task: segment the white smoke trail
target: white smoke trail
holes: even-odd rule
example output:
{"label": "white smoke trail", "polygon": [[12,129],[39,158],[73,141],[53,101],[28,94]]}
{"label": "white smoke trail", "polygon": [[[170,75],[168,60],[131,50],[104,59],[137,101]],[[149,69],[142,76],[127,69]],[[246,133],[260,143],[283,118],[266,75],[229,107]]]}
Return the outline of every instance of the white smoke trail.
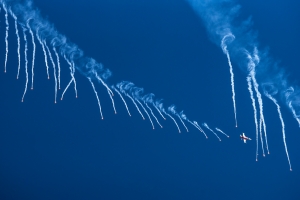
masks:
{"label": "white smoke trail", "polygon": [[95,75],[98,80],[103,84],[111,95],[114,96],[113,92],[111,90],[104,81],[100,78],[98,74],[96,73]]}
{"label": "white smoke trail", "polygon": [[46,67],[46,70],[48,79],[50,79],[49,73],[49,69],[47,55],[43,42],[42,42],[40,37],[38,33],[38,29],[39,30],[37,27],[37,34],[36,35],[38,40],[42,47],[44,55]]}
{"label": "white smoke trail", "polygon": [[260,137],[262,142],[263,156],[265,156],[264,151],[262,137],[261,124],[262,124],[264,129],[266,146],[269,155],[268,143],[267,140],[266,126],[264,118],[263,109],[263,103],[261,94],[258,89],[259,86],[255,77],[256,75],[255,69],[256,67],[255,61],[257,63],[259,63],[260,59],[258,56],[258,52],[256,48],[254,48],[254,58],[250,55],[248,51],[245,51],[248,59],[249,60],[248,65],[249,75],[251,78],[253,84],[254,90],[255,90],[260,110]]}
{"label": "white smoke trail", "polygon": [[201,128],[202,127],[198,127],[195,123],[191,122],[183,112],[182,110],[180,113],[180,117],[188,122],[201,132],[205,135],[205,136],[207,140],[207,136]]}
{"label": "white smoke trail", "polygon": [[203,123],[203,127],[204,126],[214,134],[219,140],[220,142],[221,140],[217,134],[211,129],[209,127],[206,123]]}
{"label": "white smoke trail", "polygon": [[249,75],[247,78],[248,88],[250,95],[251,101],[252,99],[252,104],[254,112],[254,120],[256,128],[256,161],[258,161],[258,127],[257,112],[255,101],[252,88],[251,78]]}
{"label": "white smoke trail", "polygon": [[77,92],[75,79],[73,69],[74,71],[73,67],[74,68],[72,64],[66,57],[65,55],[64,58],[69,65],[70,72],[71,78],[71,80],[70,80],[62,94],[61,99],[62,101],[64,96],[64,95],[67,90],[72,82],[74,81],[74,86],[76,98],[77,98]]}
{"label": "white smoke trail", "polygon": [[198,126],[190,121],[191,120],[186,119],[187,121],[201,132],[203,133],[207,140],[207,138],[208,138],[206,134],[201,128],[201,127]]}
{"label": "white smoke trail", "polygon": [[74,77],[75,73],[75,65],[73,61],[72,63],[72,71],[71,75],[74,83],[74,87],[75,93],[76,98],[78,98],[77,88],[75,76]]}
{"label": "white smoke trail", "polygon": [[176,114],[182,123],[185,128],[188,133],[189,131],[187,127],[181,118],[178,114]]}
{"label": "white smoke trail", "polygon": [[132,115],[130,113],[127,105],[126,102],[120,92],[113,86],[112,87],[118,94],[122,100],[124,104],[129,115],[130,116]]}
{"label": "white smoke trail", "polygon": [[3,2],[3,8],[5,12],[5,18],[6,28],[5,39],[6,49],[5,60],[4,71],[6,74],[6,70],[8,55],[8,33],[9,29],[8,14],[7,9],[5,4]]}
{"label": "white smoke trail", "polygon": [[189,131],[187,127],[183,121],[182,120],[178,113],[177,114],[175,105],[170,105],[172,106],[168,107],[168,110],[173,114],[177,116],[180,120],[185,128],[188,133]]}
{"label": "white smoke trail", "polygon": [[98,104],[101,116],[102,121],[104,118],[103,117],[102,110],[99,98],[97,92],[93,83],[91,80],[92,79],[88,77],[88,81],[89,80],[91,84],[97,99]]}
{"label": "white smoke trail", "polygon": [[36,46],[34,38],[34,35],[32,30],[29,24],[29,22],[31,19],[30,17],[27,21],[27,28],[28,28],[32,38],[33,50],[32,65],[32,76],[31,89],[33,89],[34,73],[34,66],[35,60]]}
{"label": "white smoke trail", "polygon": [[152,105],[154,106],[160,115],[161,115],[164,120],[166,120],[166,119],[162,114],[157,106],[153,103]]}
{"label": "white smoke trail", "polygon": [[292,169],[291,165],[288,151],[286,143],[285,127],[285,126],[282,116],[280,109],[280,107],[276,100],[276,99],[273,98],[270,94],[266,93],[264,94],[271,100],[272,100],[275,105],[276,105],[280,120],[281,121],[282,129],[283,140],[286,153],[286,154],[288,161],[290,169],[291,172],[292,170]]}
{"label": "white smoke trail", "polygon": [[163,127],[159,122],[157,118],[154,114],[152,110],[147,104],[148,103],[144,102],[147,107],[150,111],[152,115],[155,119],[161,128],[163,128]]}
{"label": "white smoke trail", "polygon": [[287,103],[287,104],[290,109],[292,113],[294,118],[295,118],[298,123],[298,124],[300,128],[300,120],[298,115],[297,115],[295,110],[292,104],[292,100],[291,102],[290,97],[294,92],[294,88],[293,87],[289,87],[285,92],[285,96]]}
{"label": "white smoke trail", "polygon": [[95,75],[98,80],[104,85],[102,86],[105,86],[107,90],[109,95],[112,102],[113,108],[116,115],[117,113],[115,107],[114,101],[112,96],[115,95],[113,93],[104,81],[99,77],[97,73]]}
{"label": "white smoke trail", "polygon": [[175,119],[169,114],[164,111],[166,110],[162,110],[163,114],[164,113],[171,118],[174,122],[179,132],[180,134],[181,132],[181,131]]}
{"label": "white smoke trail", "polygon": [[14,18],[15,24],[15,29],[17,38],[18,48],[17,46],[18,60],[18,66],[17,79],[19,78],[20,64],[21,66],[20,55],[20,39],[17,23],[17,18],[15,14],[10,10],[10,12],[13,18]]}
{"label": "white smoke trail", "polygon": [[57,61],[58,71],[58,89],[61,89],[60,84],[60,73],[61,75],[60,63],[59,56],[57,52],[55,47],[53,45],[53,50],[55,53]]}
{"label": "white smoke trail", "polygon": [[152,125],[152,128],[155,129],[154,126],[153,122],[152,121],[150,116],[147,111],[139,100],[135,98],[135,99],[140,105],[143,109],[147,115]]}
{"label": "white smoke trail", "polygon": [[26,80],[25,87],[21,102],[25,101],[24,100],[25,95],[27,90],[28,80],[28,63],[27,54],[28,46],[26,34],[26,28],[24,27],[22,27],[23,31],[24,38],[25,44],[25,48],[24,52],[25,56],[25,66]]}
{"label": "white smoke trail", "polygon": [[292,105],[292,104],[291,100],[288,104],[288,105],[291,110],[294,117],[297,121],[299,125],[300,128],[300,121],[295,111],[295,110]]}
{"label": "white smoke trail", "polygon": [[199,132],[200,130],[205,136],[207,140],[208,138],[208,137],[204,131],[196,121],[193,121],[192,125],[193,124],[197,129],[198,127]]}
{"label": "white smoke trail", "polygon": [[44,42],[43,40],[43,43],[47,50],[49,55],[50,61],[52,62],[53,68],[54,77],[55,83],[55,99],[54,103],[57,103],[57,85],[56,70],[55,63],[52,57],[52,55],[49,48],[48,47],[45,40]]}
{"label": "white smoke trail", "polygon": [[141,116],[142,116],[143,120],[145,120],[145,119],[137,104],[136,105],[135,101],[131,96],[124,92],[126,96],[130,98],[134,104],[138,111]]}
{"label": "white smoke trail", "polygon": [[230,56],[230,55],[227,49],[227,45],[225,43],[228,37],[231,41],[235,39],[235,36],[232,34],[230,33],[226,35],[222,38],[221,45],[221,47],[223,51],[226,55],[228,60],[229,68],[230,66],[231,81],[232,93],[232,97],[234,110],[235,120],[235,124],[237,128],[238,124],[237,126],[236,108],[235,95],[234,78],[233,68],[231,63]]}
{"label": "white smoke trail", "polygon": [[216,127],[215,129],[226,136],[227,137],[229,138],[229,136],[220,129]]}

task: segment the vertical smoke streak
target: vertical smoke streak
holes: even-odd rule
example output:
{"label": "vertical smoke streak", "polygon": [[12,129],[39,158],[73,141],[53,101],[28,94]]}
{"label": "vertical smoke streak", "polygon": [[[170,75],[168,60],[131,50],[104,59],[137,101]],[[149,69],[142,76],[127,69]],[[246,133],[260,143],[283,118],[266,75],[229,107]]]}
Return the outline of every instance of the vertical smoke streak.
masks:
{"label": "vertical smoke streak", "polygon": [[269,94],[265,92],[265,95],[276,105],[280,120],[281,121],[282,129],[283,140],[286,153],[286,154],[288,161],[290,169],[291,172],[292,170],[292,169],[291,165],[288,151],[286,143],[285,127],[285,126],[282,116],[280,109],[280,107],[276,100],[277,99],[275,99]]}
{"label": "vertical smoke streak", "polygon": [[292,87],[288,87],[290,88],[286,89],[285,94],[284,94],[287,104],[290,109],[292,113],[294,118],[295,118],[298,123],[298,124],[300,128],[300,120],[298,115],[297,115],[295,110],[292,104],[292,100],[291,102],[290,98],[294,92],[294,88]]}
{"label": "vertical smoke streak", "polygon": [[73,61],[71,64],[72,68],[72,72],[71,73],[72,79],[74,83],[75,97],[78,98],[77,88],[75,76],[74,77],[75,73],[75,64]]}
{"label": "vertical smoke streak", "polygon": [[13,18],[14,18],[15,24],[15,29],[17,38],[17,42],[18,46],[17,47],[18,61],[18,65],[17,78],[18,80],[19,76],[20,68],[21,64],[20,55],[20,39],[17,23],[17,18],[15,14],[11,11],[11,10],[10,8],[10,12]]}
{"label": "vertical smoke streak", "polygon": [[122,100],[124,104],[129,115],[130,116],[132,115],[130,113],[127,105],[126,102],[120,92],[112,85],[112,87],[118,94]]}
{"label": "vertical smoke streak", "polygon": [[95,75],[98,80],[104,85],[102,86],[105,86],[109,93],[113,96],[114,96],[113,92],[111,90],[104,81],[100,78],[98,74],[96,73]]}
{"label": "vertical smoke streak", "polygon": [[250,95],[251,101],[252,99],[252,103],[254,114],[254,119],[256,130],[256,161],[258,161],[258,127],[257,112],[255,101],[252,88],[251,78],[249,75],[247,78],[248,88]]}
{"label": "vertical smoke streak", "polygon": [[45,62],[46,66],[46,70],[48,79],[50,79],[49,72],[48,62],[47,55],[44,45],[38,33],[39,29],[38,27],[36,31],[37,32],[36,35],[39,42],[42,47],[44,55]]}
{"label": "vertical smoke streak", "polygon": [[25,56],[25,66],[26,80],[25,87],[21,102],[25,101],[24,100],[25,95],[27,90],[28,80],[28,64],[27,53],[28,47],[26,34],[25,30],[26,32],[26,28],[24,27],[22,27],[23,31],[24,38],[25,44],[25,48],[24,52]]}
{"label": "vertical smoke streak", "polygon": [[292,105],[292,101],[291,100],[288,104],[288,106],[292,112],[293,116],[297,121],[299,125],[300,128],[300,121],[295,111],[295,110]]}
{"label": "vertical smoke streak", "polygon": [[107,90],[109,95],[112,102],[113,108],[116,115],[117,113],[115,107],[114,101],[112,96],[115,95],[113,93],[104,81],[99,77],[97,73],[95,74],[97,79],[101,82],[103,86],[105,86]]}
{"label": "vertical smoke streak", "polygon": [[144,102],[146,106],[150,111],[152,115],[155,119],[157,123],[158,123],[161,128],[163,128],[163,127],[159,122],[157,118],[154,114],[152,110],[145,101]]}
{"label": "vertical smoke streak", "polygon": [[180,120],[185,128],[188,133],[189,131],[187,127],[181,118],[177,113],[176,115]]}
{"label": "vertical smoke streak", "polygon": [[161,115],[164,120],[166,120],[166,119],[162,114],[157,106],[153,103],[152,105],[154,106],[160,115]]}
{"label": "vertical smoke streak", "polygon": [[97,92],[93,83],[91,79],[91,78],[88,77],[88,79],[90,82],[92,86],[94,92],[96,96],[99,108],[102,121],[104,118],[103,117],[102,110],[99,98]]}
{"label": "vertical smoke streak", "polygon": [[235,123],[236,127],[238,126],[237,124],[236,109],[235,92],[234,81],[234,77],[233,68],[231,62],[230,55],[227,49],[227,45],[225,44],[226,40],[230,39],[231,41],[235,39],[235,36],[232,34],[230,33],[226,35],[222,38],[221,45],[221,47],[224,53],[227,56],[228,62],[230,69],[231,79],[232,95],[233,105],[234,109]]}
{"label": "vertical smoke streak", "polygon": [[6,49],[5,60],[4,71],[6,74],[6,69],[8,57],[8,35],[9,27],[8,16],[8,12],[5,4],[3,2],[3,8],[5,12],[5,20],[6,26],[5,39]]}
{"label": "vertical smoke streak", "polygon": [[[248,59],[249,60],[248,64],[249,74],[252,80],[254,89],[255,90],[260,110],[260,136],[262,141],[262,136],[261,125],[263,125],[265,136],[266,147],[269,155],[268,143],[267,140],[266,126],[264,118],[263,109],[263,103],[261,93],[260,93],[258,88],[259,86],[256,79],[256,63],[258,63],[260,62],[260,58],[259,58],[257,49],[255,47],[254,50],[254,57],[251,56],[248,51],[245,51]],[[263,156],[265,156],[264,153],[264,149],[263,152]],[[262,144],[263,146],[263,141]]]}
{"label": "vertical smoke streak", "polygon": [[204,126],[214,134],[219,140],[220,141],[221,141],[220,137],[211,129],[210,128],[206,123],[203,123],[203,127]]}
{"label": "vertical smoke streak", "polygon": [[62,88],[60,86],[60,72],[61,74],[60,63],[59,56],[57,52],[55,47],[53,45],[53,50],[56,56],[58,69],[58,89]]}
{"label": "vertical smoke streak", "polygon": [[50,61],[52,62],[53,68],[54,77],[55,83],[55,99],[54,103],[57,103],[57,82],[56,73],[56,69],[54,61],[52,57],[52,55],[49,48],[48,47],[45,40],[44,42],[43,40],[43,43],[46,48],[49,55]]}
{"label": "vertical smoke streak", "polygon": [[181,132],[181,131],[176,121],[170,114],[166,113],[166,111],[164,110],[161,111],[171,118],[174,122],[179,132],[180,134]]}
{"label": "vertical smoke streak", "polygon": [[145,119],[137,104],[136,105],[135,101],[131,96],[124,92],[126,96],[130,98],[138,111],[141,116],[142,116],[143,120],[145,120]]}
{"label": "vertical smoke streak", "polygon": [[30,17],[27,21],[27,28],[28,28],[32,38],[33,50],[32,65],[32,76],[31,89],[33,89],[34,73],[34,66],[35,60],[36,46],[34,38],[34,35],[32,30],[29,24],[29,22],[31,19]]}
{"label": "vertical smoke streak", "polygon": [[168,107],[168,109],[170,112],[178,117],[185,128],[188,133],[189,131],[187,127],[183,121],[182,120],[178,113],[177,114],[175,105],[170,105],[172,106]]}
{"label": "vertical smoke streak", "polygon": [[135,99],[140,105],[143,109],[147,115],[151,123],[153,130],[154,128],[155,130],[154,125],[149,114],[142,104],[139,100],[135,98]]}
{"label": "vertical smoke streak", "polygon": [[66,57],[65,55],[64,58],[69,65],[70,72],[71,78],[71,79],[64,90],[61,97],[61,100],[63,100],[64,95],[67,90],[71,84],[73,82],[74,82],[74,86],[76,98],[77,98],[77,92],[75,79],[73,70],[75,69],[73,69],[74,67],[73,65]]}

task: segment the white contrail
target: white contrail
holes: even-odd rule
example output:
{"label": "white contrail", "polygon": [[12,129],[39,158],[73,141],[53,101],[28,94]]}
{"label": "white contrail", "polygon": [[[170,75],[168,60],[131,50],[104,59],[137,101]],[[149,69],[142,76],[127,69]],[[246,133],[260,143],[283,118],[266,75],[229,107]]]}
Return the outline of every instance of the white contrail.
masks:
{"label": "white contrail", "polygon": [[208,138],[204,131],[203,131],[201,127],[198,127],[198,124],[196,124],[190,121],[187,117],[183,112],[182,110],[180,113],[180,117],[188,122],[201,132],[205,135],[206,139]]}
{"label": "white contrail", "polygon": [[176,121],[171,115],[167,113],[163,110],[161,111],[166,114],[168,116],[173,120],[175,124],[178,129],[179,133],[181,133],[181,131]]}
{"label": "white contrail", "polygon": [[43,41],[44,45],[46,48],[48,52],[51,63],[52,61],[53,68],[54,72],[53,70],[54,75],[55,85],[55,99],[54,103],[57,103],[57,85],[56,70],[55,63],[52,57],[52,55],[46,43],[46,41]]}
{"label": "white contrail", "polygon": [[132,115],[130,113],[127,105],[126,102],[120,92],[113,86],[111,87],[118,93],[124,104],[129,115],[130,116]]}
{"label": "white contrail", "polygon": [[235,37],[233,34],[229,33],[230,34],[225,35],[222,40],[221,45],[221,47],[223,51],[226,55],[228,60],[228,62],[230,69],[231,79],[232,95],[233,105],[234,109],[235,121],[236,127],[239,125],[237,125],[236,108],[235,95],[234,80],[234,76],[233,69],[230,58],[230,55],[227,49],[227,44],[226,46],[225,42],[228,37],[230,37],[232,41],[233,39],[234,41]]}
{"label": "white contrail", "polygon": [[59,56],[57,52],[55,47],[53,45],[53,50],[55,53],[57,61],[58,71],[58,89],[60,89],[60,72],[61,74],[60,63]]}
{"label": "white contrail", "polygon": [[163,128],[163,127],[159,122],[157,118],[154,114],[152,110],[147,104],[148,103],[144,102],[147,107],[150,111],[152,115],[155,119],[161,128]]}
{"label": "white contrail", "polygon": [[5,16],[6,30],[5,39],[6,49],[5,60],[4,71],[6,74],[6,68],[8,56],[8,33],[9,29],[8,14],[7,9],[5,4],[3,2],[3,8],[5,12]]}
{"label": "white contrail", "polygon": [[36,35],[38,40],[42,47],[44,55],[45,60],[46,68],[48,79],[50,79],[49,72],[48,62],[47,55],[43,42],[42,43],[40,36],[39,38],[38,30],[39,30],[37,27]]}
{"label": "white contrail", "polygon": [[93,83],[89,77],[88,76],[88,80],[89,80],[91,84],[97,99],[98,104],[101,116],[102,121],[104,118],[103,117],[102,110],[99,98],[97,92]]}
{"label": "white contrail", "polygon": [[269,99],[273,101],[273,102],[277,107],[277,109],[281,123],[282,127],[282,132],[284,145],[288,161],[290,169],[291,172],[292,170],[292,169],[291,165],[288,151],[286,143],[285,127],[285,126],[282,116],[280,109],[280,107],[276,100],[276,99],[273,98],[270,94],[266,93],[265,94]]}
{"label": "white contrail", "polygon": [[162,114],[157,106],[153,103],[152,104],[156,109],[160,115],[161,115],[164,120],[166,120],[166,119]]}
{"label": "white contrail", "polygon": [[64,58],[69,65],[70,72],[71,78],[71,79],[63,92],[61,98],[62,101],[64,96],[64,95],[67,90],[72,82],[74,81],[74,86],[76,98],[77,98],[77,92],[76,85],[73,68],[74,68],[72,64],[66,57],[65,55]]}
{"label": "white contrail", "polygon": [[[246,52],[249,62],[248,64],[249,74],[252,80],[254,89],[256,93],[257,98],[260,110],[260,126],[263,125],[265,136],[266,148],[269,154],[268,144],[267,139],[266,126],[263,113],[263,103],[261,94],[258,89],[259,86],[256,80],[255,76],[256,74],[255,70],[256,64],[253,62],[259,63],[259,58],[257,49],[255,47],[254,52],[254,58],[247,52]],[[262,133],[260,130],[261,140],[262,140]],[[264,153],[264,149],[263,152],[263,156],[265,156]],[[263,142],[262,141],[262,146],[263,146]],[[261,131],[261,128],[260,129]]]}
{"label": "white contrail", "polygon": [[21,66],[20,57],[20,39],[17,23],[17,18],[15,14],[10,10],[10,12],[13,18],[14,18],[15,24],[15,29],[17,38],[18,48],[17,46],[18,60],[18,66],[17,79],[19,78],[20,64]]}
{"label": "white contrail", "polygon": [[22,98],[21,102],[25,101],[24,100],[25,95],[27,90],[28,80],[28,67],[27,69],[28,63],[27,55],[28,45],[27,41],[26,32],[25,34],[26,28],[24,27],[22,27],[23,31],[24,38],[25,44],[25,48],[24,52],[25,56],[25,67],[26,79],[25,88]]}
{"label": "white contrail", "polygon": [[124,92],[125,95],[131,99],[137,109],[139,113],[143,119],[144,121],[145,119],[137,104],[136,104],[134,100],[131,96]]}
{"label": "white contrail", "polygon": [[203,133],[206,138],[207,140],[208,138],[206,134],[199,125],[198,127],[197,125],[186,118],[185,120],[186,120],[196,128],[201,132]]}
{"label": "white contrail", "polygon": [[290,101],[288,105],[291,110],[294,117],[297,121],[299,125],[300,128],[300,122],[299,118],[298,118],[296,113],[291,103],[293,102]]}
{"label": "white contrail", "polygon": [[208,138],[206,134],[202,128],[200,126],[197,121],[193,121],[193,123],[197,128],[198,126],[198,130],[200,130],[203,134],[204,132],[204,134],[206,137],[207,140]]}
{"label": "white contrail", "polygon": [[292,105],[292,101],[289,99],[290,95],[294,92],[294,88],[293,87],[289,87],[285,92],[285,96],[288,106],[290,109],[292,113],[294,118],[297,120],[297,121],[300,128],[300,119],[298,117],[298,115],[297,115],[295,110]]}
{"label": "white contrail", "polygon": [[111,95],[114,96],[113,92],[112,91],[103,80],[99,77],[97,73],[95,73],[96,77],[106,88]]}
{"label": "white contrail", "polygon": [[74,77],[75,73],[75,65],[73,61],[72,64],[72,71],[71,75],[74,83],[74,87],[76,98],[78,98],[77,88],[75,76]]}
{"label": "white contrail", "polygon": [[189,132],[188,128],[187,127],[181,118],[178,114],[174,114],[177,115],[180,120],[185,128],[186,128],[186,131]]}
{"label": "white contrail", "polygon": [[30,17],[27,21],[27,28],[28,28],[32,38],[33,50],[32,65],[32,76],[31,89],[33,89],[34,73],[34,65],[35,61],[36,45],[34,39],[34,35],[32,30],[29,24],[29,22],[31,19]]}
{"label": "white contrail", "polygon": [[215,129],[223,134],[229,138],[229,136],[220,129],[216,127]]}
{"label": "white contrail", "polygon": [[114,96],[113,92],[112,92],[105,82],[99,77],[97,73],[95,73],[96,77],[103,85],[104,86],[105,86],[107,90],[109,95],[112,102],[113,108],[116,115],[117,113],[115,107],[114,101],[112,96]]}
{"label": "white contrail", "polygon": [[254,120],[256,128],[256,161],[258,161],[258,127],[257,112],[255,101],[252,88],[251,78],[249,75],[247,78],[248,88],[250,95],[251,101],[252,99],[252,103],[254,114]]}
{"label": "white contrail", "polygon": [[206,123],[203,123],[203,127],[204,126],[214,134],[219,140],[220,142],[221,140],[217,134],[211,129],[209,127]]}
{"label": "white contrail", "polygon": [[139,100],[135,98],[135,99],[140,105],[143,109],[147,115],[152,125],[153,130],[154,129],[154,125],[152,121],[150,116],[147,111]]}

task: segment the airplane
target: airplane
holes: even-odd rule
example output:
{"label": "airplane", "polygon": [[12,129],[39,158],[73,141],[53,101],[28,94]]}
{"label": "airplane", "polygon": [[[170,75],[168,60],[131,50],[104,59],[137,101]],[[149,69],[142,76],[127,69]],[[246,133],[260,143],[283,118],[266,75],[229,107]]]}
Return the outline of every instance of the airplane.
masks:
{"label": "airplane", "polygon": [[241,136],[240,134],[240,138],[245,141],[243,142],[246,143],[246,140],[250,140],[252,139],[246,136],[245,136],[244,132]]}

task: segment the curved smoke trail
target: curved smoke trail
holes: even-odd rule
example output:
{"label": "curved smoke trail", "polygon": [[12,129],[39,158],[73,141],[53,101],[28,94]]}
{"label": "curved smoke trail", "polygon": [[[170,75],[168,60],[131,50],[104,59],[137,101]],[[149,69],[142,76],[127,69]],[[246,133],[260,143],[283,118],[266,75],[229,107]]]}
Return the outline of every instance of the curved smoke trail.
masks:
{"label": "curved smoke trail", "polygon": [[[187,120],[185,115],[180,116],[175,110],[175,106],[171,106],[165,109],[160,101],[155,100],[153,94],[142,94],[144,89],[136,87],[133,83],[123,81],[114,85],[109,85],[105,82],[112,74],[110,70],[104,68],[102,64],[97,62],[92,58],[85,56],[83,51],[75,44],[71,42],[63,35],[58,32],[52,24],[42,17],[38,9],[33,6],[32,0],[0,0],[0,3],[5,10],[6,28],[6,35],[5,39],[6,43],[6,59],[8,54],[8,39],[7,41],[9,27],[8,12],[11,14],[15,21],[15,27],[17,23],[23,28],[24,34],[24,38],[26,38],[25,27],[31,35],[34,49],[33,48],[32,71],[31,76],[32,82],[31,87],[33,88],[35,48],[34,35],[41,46],[43,51],[48,79],[50,78],[49,71],[48,58],[49,58],[53,66],[55,86],[55,103],[57,96],[57,89],[60,89],[60,61],[59,56],[65,59],[69,66],[71,77],[71,79],[62,93],[61,100],[63,99],[65,93],[68,89],[70,85],[74,83],[74,87],[76,96],[77,98],[77,91],[75,73],[77,71],[87,78],[91,85],[96,96],[101,117],[103,120],[103,115],[99,97],[94,83],[97,82],[103,85],[107,90],[108,94],[111,99],[115,114],[116,112],[112,90],[116,91],[122,100],[127,110],[129,115],[131,115],[128,108],[125,100],[122,96],[122,94],[131,99],[143,119],[145,119],[142,111],[144,111],[148,117],[153,129],[155,128],[151,118],[154,118],[158,125],[162,127],[154,111],[156,110],[163,119],[166,119],[163,114],[169,116],[174,122],[179,132],[181,132],[179,126],[176,121],[171,115],[177,116],[188,132],[188,129],[183,120]],[[26,72],[26,79],[25,90],[22,99],[23,102],[27,89],[28,78],[27,65],[28,61],[26,60],[25,70]],[[51,52],[52,50],[56,57],[57,64],[56,65]],[[27,58],[27,47],[25,50],[25,58]],[[195,124],[188,121],[194,126],[199,129]],[[5,70],[6,68],[7,58],[5,61]],[[20,44],[18,42],[18,53]],[[155,110],[150,109],[153,106]]]}
{"label": "curved smoke trail", "polygon": [[[246,74],[250,74],[247,66],[248,62],[247,57],[243,53],[244,49],[252,53],[256,48],[257,52],[257,56],[260,58],[260,62],[256,67],[255,72],[259,85],[268,84],[277,89],[282,101],[286,104],[299,124],[300,127],[300,93],[299,88],[290,84],[285,71],[280,67],[276,63],[267,52],[258,48],[259,43],[251,26],[252,22],[250,18],[241,22],[237,20],[237,18],[241,6],[236,3],[235,0],[186,0],[200,17],[205,25],[210,35],[211,40],[219,46],[222,42],[223,38],[229,35],[235,35],[234,41],[230,42],[225,50],[229,51],[232,56],[231,57]],[[260,89],[264,89],[260,87]]]}

